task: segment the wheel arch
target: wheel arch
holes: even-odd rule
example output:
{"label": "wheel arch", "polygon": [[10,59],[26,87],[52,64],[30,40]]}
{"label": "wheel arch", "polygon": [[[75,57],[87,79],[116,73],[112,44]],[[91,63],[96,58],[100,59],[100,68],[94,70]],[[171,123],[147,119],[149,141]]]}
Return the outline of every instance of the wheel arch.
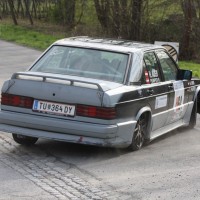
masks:
{"label": "wheel arch", "polygon": [[195,93],[193,100],[195,102],[196,99],[197,101],[197,113],[199,113],[200,115],[200,86],[198,86]]}
{"label": "wheel arch", "polygon": [[147,129],[147,133],[145,135],[145,139],[147,139],[147,141],[150,137],[151,128],[152,122],[152,112],[150,107],[148,106],[141,108],[138,112],[136,116],[136,121],[138,121],[138,120],[142,115],[146,115],[147,119],[147,124],[148,122]]}

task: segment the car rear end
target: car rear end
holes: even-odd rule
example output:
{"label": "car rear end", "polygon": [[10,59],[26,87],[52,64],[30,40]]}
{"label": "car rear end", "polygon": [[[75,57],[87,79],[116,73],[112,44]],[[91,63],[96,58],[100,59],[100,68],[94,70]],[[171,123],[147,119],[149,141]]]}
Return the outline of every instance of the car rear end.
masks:
{"label": "car rear end", "polygon": [[51,76],[26,73],[14,74],[13,78],[5,83],[2,89],[0,118],[1,128],[8,132],[24,134],[24,135],[69,141],[72,140],[76,142],[80,141],[84,143],[84,137],[97,138],[101,140],[115,137],[117,130],[117,126],[115,122],[117,115],[115,106],[109,107],[103,105],[103,96],[104,92],[99,84],[86,82],[84,81],[72,80],[65,78],[51,77]]}
{"label": "car rear end", "polygon": [[125,119],[120,118],[118,110],[118,102],[124,90],[117,89],[125,86],[124,85],[129,68],[130,58],[130,53],[119,52],[119,47],[116,53],[110,49],[103,50],[100,48],[95,49],[95,44],[91,47],[78,46],[66,45],[59,45],[56,43],[42,55],[29,71],[21,73],[14,74],[11,79],[5,82],[2,89],[1,100],[0,125],[0,130],[11,133],[40,138],[47,138],[77,143],[106,146],[113,146],[124,147],[129,145],[131,141],[132,135],[131,131],[134,127],[134,122],[127,123]]}

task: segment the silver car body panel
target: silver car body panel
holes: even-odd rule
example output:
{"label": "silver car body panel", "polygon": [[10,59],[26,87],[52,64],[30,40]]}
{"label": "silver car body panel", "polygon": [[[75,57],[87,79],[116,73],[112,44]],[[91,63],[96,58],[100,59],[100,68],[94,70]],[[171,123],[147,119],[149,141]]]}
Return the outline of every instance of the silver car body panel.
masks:
{"label": "silver car body panel", "polygon": [[0,114],[0,129],[7,132],[13,133],[42,138],[53,139],[77,143],[105,146],[126,147],[130,145],[133,131],[137,121],[130,121],[111,125],[107,124],[101,124],[89,123],[78,121],[72,121],[61,119],[57,119],[41,116],[33,116],[29,114],[16,113],[10,112],[4,112]]}

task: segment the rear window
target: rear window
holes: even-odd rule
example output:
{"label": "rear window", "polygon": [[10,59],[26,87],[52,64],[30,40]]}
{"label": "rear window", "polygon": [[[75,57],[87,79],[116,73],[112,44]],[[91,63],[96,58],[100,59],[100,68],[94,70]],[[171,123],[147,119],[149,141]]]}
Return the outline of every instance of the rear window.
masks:
{"label": "rear window", "polygon": [[128,60],[129,55],[121,53],[115,52],[106,51],[90,49],[74,47],[58,46],[54,46],[48,50],[46,53],[31,69],[31,71],[38,72],[42,72],[58,74],[69,75],[84,77],[104,80],[116,82],[121,83],[123,82],[127,66]]}

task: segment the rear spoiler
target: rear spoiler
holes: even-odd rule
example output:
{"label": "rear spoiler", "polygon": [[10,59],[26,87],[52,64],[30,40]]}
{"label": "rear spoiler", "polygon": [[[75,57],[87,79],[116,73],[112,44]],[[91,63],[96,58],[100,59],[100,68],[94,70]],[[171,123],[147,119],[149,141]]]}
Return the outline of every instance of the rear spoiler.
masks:
{"label": "rear spoiler", "polygon": [[12,75],[11,79],[15,79],[32,80],[44,82],[57,83],[69,85],[73,86],[84,87],[88,88],[97,89],[102,92],[104,91],[100,84],[96,83],[92,83],[87,81],[75,80],[72,79],[52,76],[47,75],[31,74],[24,72],[17,72]]}

